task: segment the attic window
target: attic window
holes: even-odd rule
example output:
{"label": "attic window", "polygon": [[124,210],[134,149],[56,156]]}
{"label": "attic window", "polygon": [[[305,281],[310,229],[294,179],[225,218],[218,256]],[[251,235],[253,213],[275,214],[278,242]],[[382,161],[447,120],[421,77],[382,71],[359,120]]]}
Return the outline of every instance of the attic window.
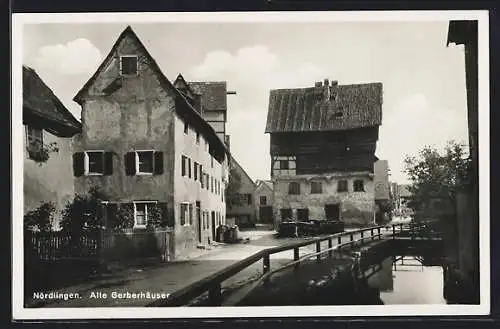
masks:
{"label": "attic window", "polygon": [[138,71],[138,57],[134,55],[127,55],[125,56],[121,56],[120,59],[120,69],[121,75],[128,76],[133,76],[137,75]]}

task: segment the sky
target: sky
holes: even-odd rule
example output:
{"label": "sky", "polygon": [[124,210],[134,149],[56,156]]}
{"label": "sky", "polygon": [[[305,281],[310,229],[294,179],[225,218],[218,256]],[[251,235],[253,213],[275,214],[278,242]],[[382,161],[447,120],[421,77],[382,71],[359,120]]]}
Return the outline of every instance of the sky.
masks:
{"label": "sky", "polygon": [[[264,133],[267,115],[269,91],[276,88],[297,88],[312,87],[315,81],[337,80],[339,84],[383,82],[383,112],[376,152],[378,158],[388,160],[391,173],[390,180],[404,184],[409,182],[403,172],[405,155],[415,155],[426,145],[433,145],[442,149],[447,141],[453,139],[467,144],[467,135],[464,46],[446,45],[448,21],[425,21],[420,22],[334,22],[184,23],[139,23],[130,25],[159,65],[166,77],[173,81],[179,72],[189,81],[227,81],[228,90],[236,91],[237,95],[228,95],[228,121],[226,129],[231,138],[231,152],[253,180],[270,178],[269,135]],[[23,63],[33,68],[75,116],[79,120],[81,108],[72,99],[91,76],[108,53],[121,32],[127,27],[127,23],[24,24],[23,37]]]}

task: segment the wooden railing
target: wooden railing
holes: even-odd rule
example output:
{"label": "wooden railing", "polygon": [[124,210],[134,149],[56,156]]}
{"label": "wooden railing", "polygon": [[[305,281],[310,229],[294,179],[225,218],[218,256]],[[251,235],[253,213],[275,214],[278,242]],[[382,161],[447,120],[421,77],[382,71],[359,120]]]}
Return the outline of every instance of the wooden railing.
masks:
{"label": "wooden railing", "polygon": [[[322,255],[328,253],[331,255],[336,249],[340,249],[345,247],[364,244],[367,241],[373,241],[389,234],[390,232],[382,233],[383,226],[375,226],[354,231],[344,232],[322,237],[315,238],[308,240],[287,245],[269,248],[262,250],[207,277],[175,292],[171,294],[167,300],[159,300],[149,305],[153,307],[166,306],[180,306],[185,305],[208,291],[208,304],[214,306],[222,304],[222,283],[238,273],[259,261],[262,261],[263,267],[263,278],[269,277],[272,273],[293,266],[298,267],[302,261],[315,257],[319,262]],[[291,250],[293,250],[293,261],[271,272],[270,263],[271,255]],[[300,247],[316,245],[316,252],[300,257]],[[327,249],[321,250],[321,243],[327,241],[328,245]],[[349,237],[349,241],[342,243],[342,237]],[[356,234],[361,237],[355,239]],[[333,244],[334,240],[337,242],[335,246]]]}

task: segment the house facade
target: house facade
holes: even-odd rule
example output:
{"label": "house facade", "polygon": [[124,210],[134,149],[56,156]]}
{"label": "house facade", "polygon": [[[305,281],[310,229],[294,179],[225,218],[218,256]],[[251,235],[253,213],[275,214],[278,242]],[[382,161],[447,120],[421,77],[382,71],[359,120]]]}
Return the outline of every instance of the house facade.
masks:
{"label": "house facade", "polygon": [[66,202],[71,201],[74,195],[74,191],[71,156],[72,152],[71,145],[71,137],[81,132],[81,124],[61,102],[33,69],[23,65],[23,124],[24,132],[23,136],[24,156],[23,168],[24,186],[24,213],[38,208],[42,202],[52,202],[55,207],[53,229],[58,230],[60,218],[60,213]]}
{"label": "house facade", "polygon": [[382,122],[382,83],[374,83],[351,85],[339,85],[337,81],[330,82],[326,79],[309,88],[271,90],[270,95],[266,131],[270,136],[271,174],[274,188],[274,214],[277,224],[285,219],[302,220],[343,220],[348,225],[365,225],[373,223],[375,218],[375,194],[374,171],[375,153],[379,127]]}
{"label": "house facade", "polygon": [[224,191],[228,173],[227,150],[212,128],[201,116],[203,95],[193,96],[190,91],[176,88],[165,76],[132,29],[128,26],[120,35],[109,53],[95,73],[73,99],[82,106],[82,133],[74,138],[73,166],[75,179],[75,192],[83,194],[93,187],[99,188],[109,198],[103,205],[107,227],[119,227],[140,231],[156,227],[167,227],[173,230],[175,258],[201,244],[207,244],[214,240],[216,227],[224,222],[226,214]]}
{"label": "house facade", "polygon": [[392,197],[390,192],[389,173],[389,166],[387,160],[379,160],[374,163],[374,175],[375,193],[376,215],[376,221],[380,223],[386,221],[390,219],[391,212],[390,210],[392,201]]}
{"label": "house facade", "polygon": [[238,191],[240,201],[239,205],[234,205],[228,206],[227,213],[227,217],[233,218],[236,225],[243,227],[253,226],[255,223],[255,207],[254,192],[256,188],[256,184],[237,161],[232,156],[230,162],[231,169],[235,171],[240,176],[240,185]]}
{"label": "house facade", "polygon": [[254,195],[255,206],[256,222],[259,223],[272,224],[274,220],[273,205],[273,182],[268,180],[257,180]]}

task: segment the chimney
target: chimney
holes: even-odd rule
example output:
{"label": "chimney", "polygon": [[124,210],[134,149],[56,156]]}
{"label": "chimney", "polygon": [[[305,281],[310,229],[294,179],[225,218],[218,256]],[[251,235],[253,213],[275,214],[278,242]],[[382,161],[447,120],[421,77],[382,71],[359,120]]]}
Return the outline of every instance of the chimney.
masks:
{"label": "chimney", "polygon": [[323,83],[324,93],[324,100],[328,101],[329,99],[330,101],[330,88],[329,81],[328,79],[324,79],[324,85]]}
{"label": "chimney", "polygon": [[322,82],[315,82],[315,87],[321,87],[322,86]]}
{"label": "chimney", "polygon": [[334,87],[338,86],[338,81],[336,80],[332,80],[331,82],[331,86]]}

